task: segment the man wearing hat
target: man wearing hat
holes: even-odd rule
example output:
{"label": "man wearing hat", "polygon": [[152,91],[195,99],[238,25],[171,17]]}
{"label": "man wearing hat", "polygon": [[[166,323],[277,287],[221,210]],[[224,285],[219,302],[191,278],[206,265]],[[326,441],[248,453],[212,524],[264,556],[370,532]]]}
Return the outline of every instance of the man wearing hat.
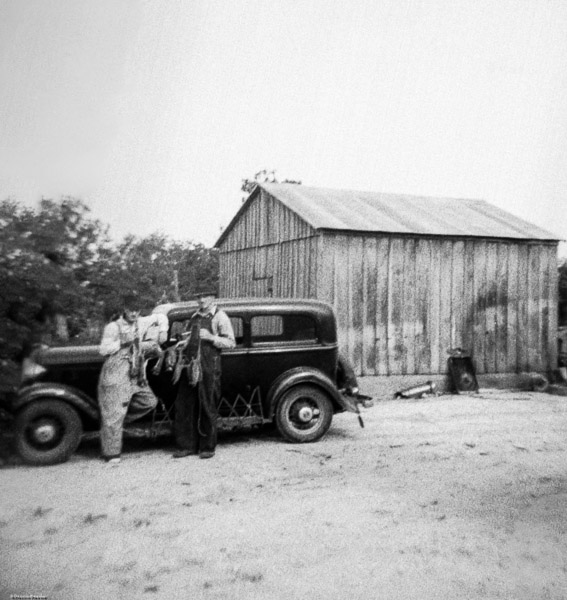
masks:
{"label": "man wearing hat", "polygon": [[217,440],[217,407],[221,391],[221,350],[235,347],[235,337],[229,317],[216,306],[216,292],[212,290],[203,290],[196,295],[200,309],[192,316],[187,327],[187,339],[183,342],[183,361],[184,367],[181,373],[175,404],[175,438],[179,449],[172,457],[179,458],[199,453],[200,458],[210,458],[214,456]]}
{"label": "man wearing hat", "polygon": [[100,434],[103,459],[112,464],[120,462],[122,443],[123,424],[125,420],[132,421],[144,416],[156,406],[158,400],[148,385],[145,375],[145,362],[148,357],[159,354],[159,346],[167,339],[168,321],[166,315],[154,314],[141,318],[136,295],[128,294],[122,298],[122,312],[109,322],[105,327],[99,348],[99,352],[106,357],[98,382],[98,399],[101,416],[101,429]]}

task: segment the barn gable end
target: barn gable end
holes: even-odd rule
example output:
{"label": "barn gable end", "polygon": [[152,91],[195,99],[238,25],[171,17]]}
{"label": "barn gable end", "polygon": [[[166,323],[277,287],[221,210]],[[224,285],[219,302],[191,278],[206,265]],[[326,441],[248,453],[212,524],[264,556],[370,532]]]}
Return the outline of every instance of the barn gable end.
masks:
{"label": "barn gable end", "polygon": [[266,191],[257,187],[215,245],[220,249],[220,295],[226,297],[299,297],[316,298],[316,262],[318,234],[310,225]]}

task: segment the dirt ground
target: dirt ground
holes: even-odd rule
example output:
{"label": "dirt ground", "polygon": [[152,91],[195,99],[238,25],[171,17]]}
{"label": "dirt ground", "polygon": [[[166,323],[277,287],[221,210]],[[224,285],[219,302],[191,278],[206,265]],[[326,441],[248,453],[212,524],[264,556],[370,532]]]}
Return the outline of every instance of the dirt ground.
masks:
{"label": "dirt ground", "polygon": [[216,457],[207,461],[192,457],[172,461],[169,440],[153,445],[128,440],[123,462],[115,468],[99,461],[97,442],[85,442],[68,464],[39,468],[7,464],[0,472],[2,494],[0,513],[0,599],[9,599],[11,594],[66,600],[155,598],[160,599],[420,599],[567,599],[567,398],[537,393],[482,390],[480,394],[380,401],[364,412],[365,428],[361,430],[353,414],[336,415],[328,436],[313,445],[293,445],[282,442],[273,431],[232,433],[222,436]]}

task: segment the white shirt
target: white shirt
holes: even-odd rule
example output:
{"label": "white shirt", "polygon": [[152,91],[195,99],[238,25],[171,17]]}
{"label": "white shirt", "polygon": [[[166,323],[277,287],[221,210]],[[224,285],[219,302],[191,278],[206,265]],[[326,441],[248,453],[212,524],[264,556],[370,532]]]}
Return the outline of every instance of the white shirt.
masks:
{"label": "white shirt", "polygon": [[[166,315],[158,313],[149,315],[144,317],[137,318],[138,334],[142,342],[153,342],[159,344],[166,342],[169,325],[169,323]],[[105,326],[102,339],[99,348],[99,353],[105,356],[114,354],[120,350],[121,346],[121,333],[134,335],[135,331],[136,323],[129,323],[121,317]]]}

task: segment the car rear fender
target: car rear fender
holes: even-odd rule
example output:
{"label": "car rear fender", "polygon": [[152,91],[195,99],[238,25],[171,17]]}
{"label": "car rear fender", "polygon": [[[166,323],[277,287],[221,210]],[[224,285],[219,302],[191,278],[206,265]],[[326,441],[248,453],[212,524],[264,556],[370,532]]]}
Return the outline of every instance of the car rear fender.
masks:
{"label": "car rear fender", "polygon": [[15,413],[24,406],[34,401],[45,398],[59,399],[75,407],[80,414],[88,417],[96,421],[99,421],[99,410],[95,401],[89,396],[77,389],[67,385],[62,384],[40,383],[36,383],[20,389],[12,405]]}
{"label": "car rear fender", "polygon": [[316,369],[302,367],[298,367],[285,372],[278,377],[273,383],[268,395],[269,419],[273,418],[276,406],[283,393],[292,387],[301,384],[311,384],[324,390],[329,396],[333,403],[336,412],[349,411],[353,411],[352,407],[338,390],[336,386],[330,378],[322,372]]}

